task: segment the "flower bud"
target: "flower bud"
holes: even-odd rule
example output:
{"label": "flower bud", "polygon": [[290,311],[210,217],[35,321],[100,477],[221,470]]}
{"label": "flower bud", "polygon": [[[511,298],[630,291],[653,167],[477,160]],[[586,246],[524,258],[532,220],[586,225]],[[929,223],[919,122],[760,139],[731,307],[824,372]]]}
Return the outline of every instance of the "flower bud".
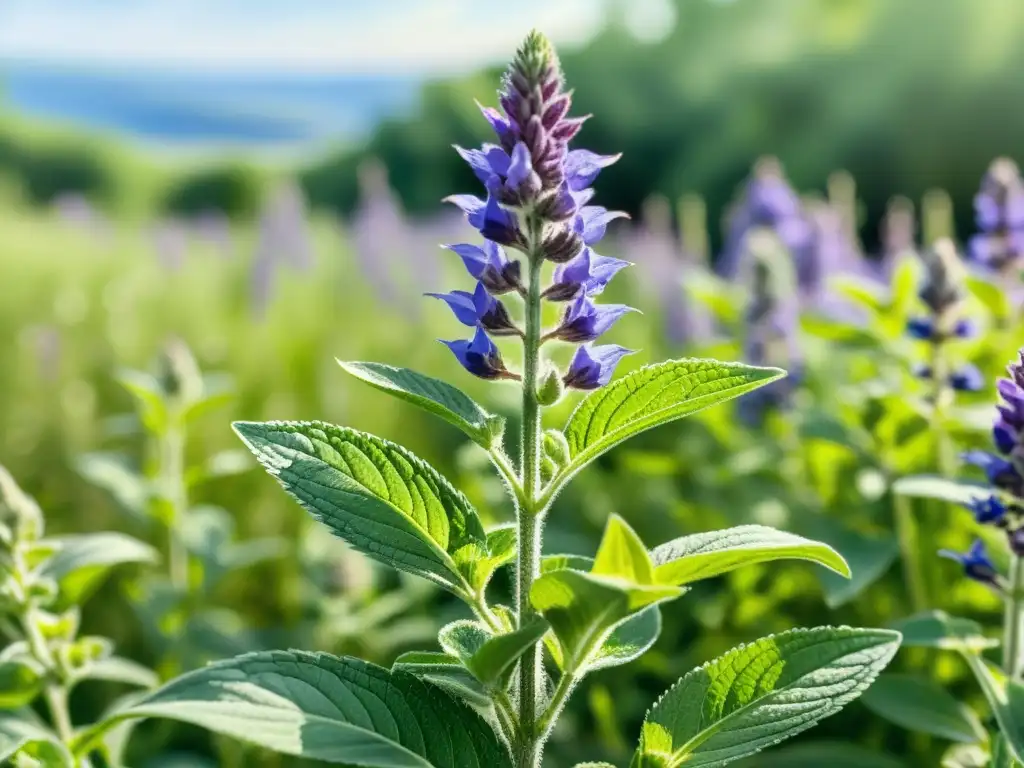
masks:
{"label": "flower bud", "polygon": [[167,397],[181,403],[190,404],[200,400],[203,392],[203,379],[197,363],[191,351],[184,341],[175,338],[168,341],[163,350],[159,362],[158,381]]}
{"label": "flower bud", "polygon": [[544,432],[542,443],[542,447],[544,455],[552,460],[560,467],[568,465],[570,458],[570,449],[567,441],[564,435],[560,430],[551,429]]}
{"label": "flower bud", "polygon": [[555,405],[564,393],[564,387],[561,375],[557,369],[552,365],[548,364],[540,379],[537,390],[537,400],[540,405],[545,406]]}
{"label": "flower bud", "polygon": [[540,474],[541,480],[544,485],[548,484],[558,473],[558,466],[549,458],[545,456],[541,458],[540,467]]}

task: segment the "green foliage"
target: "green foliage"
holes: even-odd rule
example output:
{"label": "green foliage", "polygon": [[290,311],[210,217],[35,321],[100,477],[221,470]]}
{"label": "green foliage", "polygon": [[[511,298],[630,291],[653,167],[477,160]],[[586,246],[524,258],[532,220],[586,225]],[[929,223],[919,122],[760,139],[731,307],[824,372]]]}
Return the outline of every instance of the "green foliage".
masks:
{"label": "green foliage", "polygon": [[185,216],[195,216],[210,212],[222,213],[235,218],[252,218],[258,210],[266,184],[264,174],[253,166],[241,163],[236,163],[215,168],[205,169],[172,184],[165,194],[161,207],[170,213]]}
{"label": "green foliage", "polygon": [[862,696],[861,701],[874,712],[912,731],[917,731],[955,742],[976,743],[984,740],[986,735],[979,719],[970,708],[956,700],[951,694],[927,678],[901,674],[882,674]]}

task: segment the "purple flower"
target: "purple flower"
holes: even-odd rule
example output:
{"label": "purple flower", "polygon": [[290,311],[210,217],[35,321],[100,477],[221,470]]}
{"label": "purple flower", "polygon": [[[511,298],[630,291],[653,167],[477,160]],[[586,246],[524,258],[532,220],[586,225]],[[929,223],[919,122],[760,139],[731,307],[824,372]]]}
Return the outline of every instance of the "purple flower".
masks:
{"label": "purple flower", "polygon": [[985,380],[980,370],[972,364],[965,364],[949,375],[949,384],[954,390],[961,391],[968,391],[972,392],[982,390],[985,385]]}
{"label": "purple flower", "polygon": [[597,389],[608,384],[618,363],[625,356],[633,351],[618,345],[599,345],[585,344],[577,349],[563,380],[566,387],[587,390]]}
{"label": "purple flower", "polygon": [[514,324],[504,304],[489,294],[482,282],[478,282],[474,293],[457,290],[446,294],[430,293],[426,295],[443,300],[452,310],[457,319],[465,325],[472,327],[479,325],[494,335],[519,335],[520,331]]}
{"label": "purple flower", "polygon": [[908,319],[906,329],[909,336],[920,340],[930,340],[933,335],[934,322],[929,318],[920,317]]}
{"label": "purple flower", "polygon": [[569,305],[558,328],[551,332],[547,337],[575,343],[588,342],[595,340],[610,328],[622,315],[636,310],[625,305],[597,305],[585,296],[580,296]]}
{"label": "purple flower", "polygon": [[586,245],[592,245],[602,239],[606,233],[608,223],[614,219],[628,217],[625,212],[611,211],[599,206],[584,206],[579,211],[574,222],[574,230]]}
{"label": "purple flower", "polygon": [[998,488],[1020,495],[1024,482],[1013,463],[986,451],[978,450],[972,450],[962,454],[961,458],[967,463],[982,469],[985,473],[989,483]]}
{"label": "purple flower", "polygon": [[966,506],[973,514],[976,521],[980,524],[999,524],[1006,517],[1007,509],[997,496],[993,495],[982,499],[973,499]]}
{"label": "purple flower", "polygon": [[481,149],[465,149],[457,145],[454,146],[460,156],[468,163],[476,176],[483,184],[487,185],[493,176],[508,175],[511,160],[508,153],[499,146],[492,144],[484,144]]}
{"label": "purple flower", "polygon": [[631,265],[630,262],[597,254],[587,247],[579,255],[568,263],[558,265],[554,272],[553,283],[544,293],[545,297],[553,301],[566,301],[576,297],[581,291],[588,296],[599,295],[615,275],[624,268]]}
{"label": "purple flower", "polygon": [[1012,270],[1024,253],[1024,186],[1018,168],[1015,163],[1007,158],[999,158],[992,163],[983,180],[979,191],[974,201],[976,221],[980,233],[970,239],[968,250],[972,259],[996,271]]}
{"label": "purple flower", "polygon": [[959,553],[948,550],[940,550],[939,555],[956,561],[961,564],[967,577],[976,581],[998,587],[999,574],[986,552],[984,544],[980,539],[974,542],[967,553]]}
{"label": "purple flower", "polygon": [[501,206],[493,192],[495,183],[492,177],[486,201],[471,195],[459,195],[451,196],[444,201],[454,204],[465,213],[470,224],[479,231],[487,239],[502,245],[521,245],[522,237],[516,216]]}
{"label": "purple flower", "polygon": [[520,275],[521,270],[519,261],[510,261],[501,246],[486,239],[482,245],[458,244],[441,246],[457,253],[463,261],[470,275],[479,280],[492,294],[497,295],[521,289]]}
{"label": "purple flower", "polygon": [[501,379],[520,379],[518,375],[508,371],[505,367],[498,349],[482,327],[478,327],[474,336],[471,340],[442,341],[452,352],[464,368],[470,373],[481,378],[490,380]]}
{"label": "purple flower", "polygon": [[569,188],[574,191],[581,191],[593,184],[601,170],[615,163],[621,158],[621,154],[613,155],[600,155],[583,149],[571,151],[567,154],[564,167],[565,178]]}

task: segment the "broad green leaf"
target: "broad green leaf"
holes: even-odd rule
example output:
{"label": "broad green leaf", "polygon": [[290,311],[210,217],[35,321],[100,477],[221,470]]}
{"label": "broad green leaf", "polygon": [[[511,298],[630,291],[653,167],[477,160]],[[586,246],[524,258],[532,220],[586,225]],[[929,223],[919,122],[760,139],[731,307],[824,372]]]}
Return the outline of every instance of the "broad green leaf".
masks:
{"label": "broad green leaf", "polygon": [[893,657],[899,646],[899,633],[885,630],[823,627],[788,631],[742,646],[687,674],[664,694],[647,714],[633,768],[678,768],[700,768],[723,765],[754,753],[806,730],[859,696]]}
{"label": "broad green leaf", "polygon": [[114,532],[69,535],[47,539],[57,546],[56,554],[43,566],[42,575],[55,580],[59,585],[61,601],[67,603],[79,603],[89,596],[109,570],[114,566],[132,563],[152,564],[159,561],[159,554],[149,545],[125,534]]}
{"label": "broad green leaf", "polygon": [[148,481],[130,466],[126,457],[119,454],[96,452],[80,456],[75,463],[76,469],[81,476],[94,485],[108,492],[117,504],[130,514],[140,517],[145,517],[151,492]]}
{"label": "broad green leaf", "polygon": [[838,552],[849,565],[850,576],[846,577],[827,571],[818,571],[818,577],[824,590],[825,602],[829,607],[834,608],[847,603],[873,584],[886,573],[898,556],[898,544],[893,536],[883,533],[870,535],[851,529],[834,519],[819,515],[805,522],[804,532],[818,540],[825,542]]}
{"label": "broad green leaf", "polygon": [[986,698],[1005,741],[1006,748],[1017,761],[1024,761],[1024,685],[1014,680],[1008,680],[1002,671],[975,653],[967,652],[961,654],[970,667]]}
{"label": "broad green leaf", "polygon": [[941,768],[992,768],[990,761],[990,752],[985,746],[977,744],[954,744],[942,756]]}
{"label": "broad green leaf", "polygon": [[128,718],[167,718],[189,723],[288,755],[353,766],[383,768],[512,768],[507,751],[481,717],[440,689],[402,671],[392,672],[359,659],[293,651],[271,651],[243,655],[185,674],[152,693],[104,723],[81,734],[75,747],[81,755],[109,728]]}
{"label": "broad green leaf", "polygon": [[623,579],[607,577],[570,569],[548,571],[535,581],[530,593],[531,603],[551,624],[559,649],[555,659],[566,673],[583,673],[600,653],[602,646],[618,625],[641,611],[662,601],[675,598],[684,593],[682,588],[663,585],[642,585],[631,583]]}
{"label": "broad green leaf", "polygon": [[620,516],[612,514],[608,519],[591,571],[592,575],[624,579],[630,582],[641,585],[650,585],[656,582],[653,563],[642,540]]}
{"label": "broad green leaf", "polygon": [[189,403],[181,415],[182,420],[185,424],[195,421],[213,411],[231,404],[235,399],[236,393],[230,379],[221,379],[210,376],[205,378],[202,394],[193,402]]}
{"label": "broad green leaf", "polygon": [[943,688],[927,678],[903,674],[882,674],[862,696],[861,701],[869,709],[876,714],[911,731],[926,733],[946,740],[964,743],[975,743],[985,740],[985,731],[976,714],[964,704],[958,701]]}
{"label": "broad green leaf", "polygon": [[914,615],[893,623],[890,627],[903,634],[903,647],[928,647],[959,651],[980,652],[1001,645],[999,640],[985,636],[981,625],[973,620],[951,616],[944,612],[937,610]]}
{"label": "broad green leaf", "polygon": [[120,373],[117,378],[120,384],[133,396],[136,401],[140,418],[143,424],[150,433],[157,435],[163,434],[169,427],[169,414],[159,382],[152,375],[137,371],[126,370]]}
{"label": "broad green leaf", "polygon": [[725,363],[712,360],[682,359],[643,367],[594,392],[581,401],[570,417],[564,431],[570,450],[571,461],[551,485],[557,489],[584,466],[606,451],[638,433],[739,396],[783,377],[786,373],[780,369],[754,367],[736,363]]}
{"label": "broad green leaf", "polygon": [[500,687],[512,670],[515,663],[527,649],[539,642],[548,629],[548,622],[539,618],[534,618],[519,629],[496,636],[479,622],[464,620],[448,624],[439,632],[439,641],[445,652],[458,658],[477,680],[489,687]]}
{"label": "broad green leaf", "polygon": [[1011,749],[1005,736],[998,732],[993,735],[991,742],[991,763],[987,768],[1021,768],[1022,762],[1015,758]]}
{"label": "broad green leaf", "polygon": [[0,710],[11,710],[30,704],[39,694],[43,687],[45,670],[40,665],[29,658],[13,658],[0,661]]}
{"label": "broad green leaf", "polygon": [[[626,664],[637,659],[652,647],[660,634],[662,623],[660,610],[657,605],[653,605],[617,624],[599,648],[591,656],[587,664],[587,672]],[[594,565],[591,558],[572,555],[546,556],[542,561],[542,574],[567,568],[587,572]],[[561,650],[553,635],[546,637],[546,645],[559,666],[563,664]]]}
{"label": "broad green leaf", "polygon": [[76,678],[81,679],[91,679],[122,683],[143,688],[152,688],[158,685],[160,680],[156,673],[144,666],[126,658],[115,656],[110,656],[88,664],[82,672]]}
{"label": "broad green leaf", "polygon": [[743,566],[783,559],[800,559],[818,563],[846,578],[850,578],[850,570],[842,556],[826,544],[760,525],[745,525],[728,529],[685,536],[659,546],[650,553],[655,565],[655,577],[659,583],[682,585],[716,576]]}
{"label": "broad green leaf", "polygon": [[473,543],[486,548],[486,536],[478,515],[466,498],[433,468],[406,449],[375,436],[321,422],[235,422],[235,430],[265,468],[309,512],[357,550],[377,560],[431,580],[462,596],[474,592],[453,556],[460,548]]}
{"label": "broad green leaf", "polygon": [[466,668],[458,657],[445,653],[415,651],[402,654],[397,658],[392,667],[392,672],[405,672],[416,676],[442,688],[452,695],[477,707],[486,709],[492,705],[490,694],[480,681]]}
{"label": "broad green leaf", "polygon": [[992,489],[982,484],[953,480],[936,476],[921,475],[904,477],[897,480],[892,484],[892,492],[910,497],[935,499],[957,504],[966,505],[973,501],[986,499],[993,495]]}
{"label": "broad green leaf", "polygon": [[489,449],[501,438],[504,426],[504,419],[490,414],[459,390],[446,382],[406,369],[370,362],[347,362],[338,360],[339,365],[347,372],[372,386],[418,406],[434,414],[458,428],[483,447]]}
{"label": "broad green leaf", "polygon": [[904,763],[894,758],[849,742],[820,741],[803,743],[769,751],[743,762],[741,768],[906,768]]}
{"label": "broad green leaf", "polygon": [[516,557],[517,533],[514,524],[497,528],[487,533],[485,545],[475,541],[462,547],[453,554],[453,559],[471,587],[478,593],[482,593],[496,570],[512,561]]}

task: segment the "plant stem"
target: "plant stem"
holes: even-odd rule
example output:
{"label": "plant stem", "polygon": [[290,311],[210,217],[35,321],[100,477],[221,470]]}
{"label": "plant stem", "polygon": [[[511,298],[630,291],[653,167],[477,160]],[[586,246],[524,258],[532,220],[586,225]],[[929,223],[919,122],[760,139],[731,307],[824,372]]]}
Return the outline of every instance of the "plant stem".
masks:
{"label": "plant stem", "polygon": [[1012,679],[1016,679],[1021,671],[1022,620],[1024,620],[1024,558],[1011,554],[1009,578],[1009,594],[1006,603],[1004,625],[1005,637],[1003,647],[1003,668],[1007,676]]}
{"label": "plant stem", "polygon": [[162,442],[161,469],[169,506],[168,541],[169,576],[174,588],[181,592],[187,591],[188,585],[189,559],[188,552],[181,538],[178,528],[187,509],[188,502],[184,476],[184,432],[176,425],[170,427]]}
{"label": "plant stem", "polygon": [[919,529],[914,518],[912,506],[909,497],[893,493],[893,514],[906,586],[912,610],[916,613],[926,609],[928,601],[926,585],[923,575]]}
{"label": "plant stem", "polygon": [[[529,289],[525,298],[526,322],[524,343],[521,463],[523,498],[518,517],[518,544],[516,590],[516,606],[518,625],[523,626],[534,614],[529,595],[533,582],[539,573],[542,512],[537,505],[540,488],[541,407],[537,399],[537,384],[541,338],[541,272],[543,261],[534,248],[530,255]],[[540,742],[536,729],[538,694],[543,688],[540,682],[541,666],[541,648],[539,642],[527,650],[520,659],[518,700],[519,742],[516,746],[515,761],[516,768],[535,768],[539,761]],[[537,224],[531,227],[531,242],[538,243],[540,239]]]}
{"label": "plant stem", "polygon": [[52,680],[45,685],[44,694],[54,727],[62,743],[67,746],[71,744],[74,734],[69,712],[67,691],[63,683],[57,663],[39,628],[39,623],[36,616],[36,609],[30,604],[25,607],[25,613],[22,619],[24,631],[31,653],[44,668]]}

